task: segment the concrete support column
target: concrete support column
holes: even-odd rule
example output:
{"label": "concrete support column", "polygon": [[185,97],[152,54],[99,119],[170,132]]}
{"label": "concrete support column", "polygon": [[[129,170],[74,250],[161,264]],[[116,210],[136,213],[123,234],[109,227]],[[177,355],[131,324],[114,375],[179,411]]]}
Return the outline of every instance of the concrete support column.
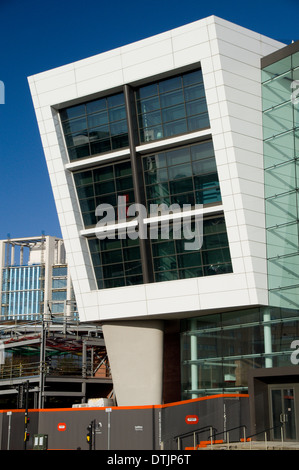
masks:
{"label": "concrete support column", "polygon": [[162,404],[163,360],[163,322],[146,320],[144,321],[139,320],[137,321],[126,321],[103,323],[103,332],[111,369],[114,389],[118,406],[136,406],[157,405]]}

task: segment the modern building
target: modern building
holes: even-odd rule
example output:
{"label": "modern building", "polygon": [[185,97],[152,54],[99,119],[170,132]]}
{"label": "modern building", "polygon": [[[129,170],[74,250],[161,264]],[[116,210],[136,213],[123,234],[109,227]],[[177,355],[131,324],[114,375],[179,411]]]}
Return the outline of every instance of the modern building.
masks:
{"label": "modern building", "polygon": [[63,240],[56,237],[42,235],[30,238],[0,240],[1,266],[0,274],[1,290],[1,322],[16,320],[35,320],[42,315],[46,318],[50,314],[68,315],[73,318],[77,315],[75,299],[65,254]]}
{"label": "modern building", "polygon": [[[212,16],[182,27],[30,77],[29,83],[53,190],[81,321],[102,325],[111,368],[117,403],[121,406],[154,405],[226,393],[249,394],[255,430],[276,425],[277,412],[286,414],[281,405],[292,411],[289,423],[299,422],[292,405],[299,386],[299,370],[292,361],[292,344],[298,337],[298,243],[296,162],[298,114],[295,109],[293,85],[299,70],[298,42],[289,46],[219,18]],[[295,427],[289,426],[287,438],[295,438]],[[194,244],[197,225],[200,229],[200,244]],[[171,213],[170,207],[175,203],[182,211]]]}

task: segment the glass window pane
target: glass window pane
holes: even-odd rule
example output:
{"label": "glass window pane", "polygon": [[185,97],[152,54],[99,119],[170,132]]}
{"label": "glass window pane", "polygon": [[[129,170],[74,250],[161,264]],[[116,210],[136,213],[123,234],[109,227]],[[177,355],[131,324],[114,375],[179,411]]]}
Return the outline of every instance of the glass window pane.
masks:
{"label": "glass window pane", "polygon": [[294,137],[293,132],[289,132],[283,135],[279,135],[273,138],[269,139],[264,142],[264,154],[265,168],[294,159],[295,155],[294,142]]}
{"label": "glass window pane", "polygon": [[107,124],[108,122],[108,115],[106,111],[99,113],[88,116],[88,127],[95,127]]}
{"label": "glass window pane", "polygon": [[262,71],[263,82],[277,77],[278,76],[290,70],[291,68],[291,56],[289,56],[264,68]]}
{"label": "glass window pane", "polygon": [[176,194],[189,192],[193,190],[193,183],[192,178],[188,178],[188,179],[179,180],[175,182],[171,181],[170,182],[170,193],[172,194]]}
{"label": "glass window pane", "polygon": [[274,106],[290,101],[291,97],[291,88],[290,83],[291,85],[292,77],[291,72],[288,72],[268,82],[263,85],[263,96],[262,101],[263,111],[271,108]]}
{"label": "glass window pane", "polygon": [[137,92],[137,97],[140,98],[146,98],[150,96],[152,96],[158,93],[158,84],[156,83],[153,84],[141,87]]}
{"label": "glass window pane", "polygon": [[57,276],[67,276],[67,266],[54,266],[53,268],[52,275],[56,277]]}
{"label": "glass window pane", "polygon": [[61,301],[66,300],[67,296],[67,294],[66,290],[62,290],[64,291],[53,291],[52,294],[52,300],[54,301],[59,300]]}
{"label": "glass window pane", "polygon": [[295,161],[283,164],[265,170],[265,196],[268,197],[285,192],[292,191],[297,188],[296,176],[296,172]]}
{"label": "glass window pane", "polygon": [[267,255],[269,258],[276,257],[280,255],[286,255],[298,252],[298,228],[297,223],[292,223],[294,224],[289,224],[272,228],[273,229],[267,231]]}
{"label": "glass window pane", "polygon": [[297,220],[297,206],[296,193],[295,192],[284,195],[279,195],[275,197],[270,198],[266,200],[266,223],[267,227],[270,227],[287,223]]}
{"label": "glass window pane", "polygon": [[102,262],[103,264],[118,263],[122,262],[122,251],[120,250],[112,250],[114,251],[103,252],[102,255]]}
{"label": "glass window pane", "polygon": [[124,107],[120,107],[116,108],[113,108],[109,110],[109,118],[110,122],[112,121],[125,120],[126,118],[126,111]]}
{"label": "glass window pane", "polygon": [[169,166],[168,171],[170,181],[171,180],[184,178],[192,175],[192,169],[191,164],[187,163],[185,164],[173,166]]}
{"label": "glass window pane", "polygon": [[167,93],[160,96],[161,107],[168,107],[176,105],[184,102],[184,98],[183,91],[182,89]]}
{"label": "glass window pane", "polygon": [[190,72],[183,75],[183,81],[185,86],[189,86],[199,82],[202,82],[203,80],[202,75],[202,71],[200,70],[195,70],[197,71]]}
{"label": "glass window pane", "polygon": [[290,102],[285,104],[277,107],[267,111],[264,113],[263,120],[264,138],[266,139],[275,135],[280,134],[293,128],[293,106]]}
{"label": "glass window pane", "polygon": [[108,107],[114,107],[122,105],[126,104],[125,103],[124,97],[123,93],[118,93],[120,94],[113,95],[108,97],[107,99]]}
{"label": "glass window pane", "polygon": [[187,122],[188,126],[188,131],[194,131],[198,129],[203,129],[209,127],[210,123],[209,122],[209,118],[207,113],[202,113],[201,115],[188,118]]}
{"label": "glass window pane", "polygon": [[152,245],[153,255],[154,257],[163,256],[171,254],[174,254],[175,250],[175,246],[173,241],[169,241],[167,242],[157,243],[153,243]]}
{"label": "glass window pane", "polygon": [[186,101],[189,101],[201,98],[204,98],[205,94],[204,92],[204,88],[203,84],[199,84],[186,88],[184,92]]}
{"label": "glass window pane", "polygon": [[165,92],[180,88],[181,86],[181,77],[174,77],[160,82],[159,85],[159,89],[160,93],[165,93]]}
{"label": "glass window pane", "polygon": [[170,137],[174,135],[180,134],[186,132],[187,132],[187,125],[185,120],[178,120],[180,121],[175,121],[164,125],[163,130],[164,128],[164,136],[166,137]]}
{"label": "glass window pane", "polygon": [[87,114],[93,113],[95,112],[102,111],[106,109],[106,99],[104,98],[105,99],[101,99],[86,103],[86,108]]}
{"label": "glass window pane", "polygon": [[[69,157],[71,161],[89,156],[108,152],[114,149],[128,147],[128,136],[126,118],[126,112],[124,104],[124,95],[121,93],[105,98],[92,101],[78,107],[69,108],[60,112],[63,128],[66,138],[68,149]],[[118,122],[117,126],[112,124]],[[70,115],[73,119],[68,119]],[[90,146],[86,144],[90,141]]]}
{"label": "glass window pane", "polygon": [[105,139],[107,140],[102,140],[95,142],[91,143],[90,148],[90,155],[94,155],[99,154],[110,151],[112,149],[110,139]]}
{"label": "glass window pane", "polygon": [[81,117],[81,118],[70,120],[72,121],[67,121],[63,123],[63,128],[65,133],[74,133],[83,130],[87,128],[87,122],[85,117]]}
{"label": "glass window pane", "polygon": [[[143,101],[137,101],[137,108],[139,115],[139,129],[141,142],[159,139],[192,131],[209,126],[206,104],[204,94],[201,71],[195,71],[165,80],[158,82],[152,86],[141,87],[136,93],[136,97],[145,96],[151,99]],[[154,109],[159,109],[159,113],[149,113]],[[186,106],[188,115],[193,117],[187,120],[186,115]],[[162,128],[154,128],[160,124],[164,124]],[[198,118],[198,114],[203,115]]]}
{"label": "glass window pane", "polygon": [[90,171],[84,171],[86,172],[82,172],[74,174],[74,178],[76,186],[79,186],[89,184],[92,182],[92,172]]}
{"label": "glass window pane", "polygon": [[203,113],[203,112],[207,112],[207,105],[205,100],[197,100],[186,104],[186,111],[188,116],[190,116]]}
{"label": "glass window pane", "polygon": [[268,263],[269,276],[268,277],[269,285],[269,289],[281,288],[291,286],[298,285],[299,254],[295,254],[291,256],[281,257],[274,259],[269,260]]}
{"label": "glass window pane", "polygon": [[174,165],[182,163],[189,162],[190,160],[190,149],[191,148],[187,147],[177,150],[169,151],[166,153],[168,166],[169,165]]}
{"label": "glass window pane", "polygon": [[137,107],[138,113],[145,113],[149,112],[154,111],[160,108],[160,102],[158,97],[156,95],[155,97],[151,97],[147,99],[143,99],[143,100],[137,102]]}
{"label": "glass window pane", "polygon": [[102,167],[93,171],[94,181],[96,182],[103,181],[111,179],[113,179],[114,175],[113,170],[113,166],[108,166],[106,167]]}
{"label": "glass window pane", "polygon": [[83,103],[82,105],[74,106],[67,109],[62,110],[60,114],[63,121],[68,119],[72,119],[83,115],[85,114],[85,106]]}
{"label": "glass window pane", "polygon": [[57,278],[59,279],[53,279],[52,282],[52,288],[55,289],[66,288],[67,284],[67,279],[65,278],[66,279],[60,278],[62,279]]}

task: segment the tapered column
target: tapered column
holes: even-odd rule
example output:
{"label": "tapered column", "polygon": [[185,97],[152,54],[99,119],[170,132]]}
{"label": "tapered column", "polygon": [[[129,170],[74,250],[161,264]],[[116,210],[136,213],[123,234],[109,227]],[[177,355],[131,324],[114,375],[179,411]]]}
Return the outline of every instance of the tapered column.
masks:
{"label": "tapered column", "polygon": [[103,325],[103,330],[105,342],[111,368],[113,384],[118,406],[136,406],[155,405],[162,404],[163,360],[163,322],[159,321],[148,321],[128,321],[105,323]]}

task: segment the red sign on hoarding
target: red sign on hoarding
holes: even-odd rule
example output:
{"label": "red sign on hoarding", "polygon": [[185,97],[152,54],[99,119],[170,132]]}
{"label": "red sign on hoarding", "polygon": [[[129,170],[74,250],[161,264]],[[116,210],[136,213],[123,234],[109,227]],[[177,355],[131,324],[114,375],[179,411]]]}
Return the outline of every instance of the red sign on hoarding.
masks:
{"label": "red sign on hoarding", "polygon": [[187,415],[185,418],[185,422],[188,424],[197,424],[199,419],[197,415]]}
{"label": "red sign on hoarding", "polygon": [[64,423],[59,423],[57,426],[58,431],[65,431],[66,429],[66,424]]}

